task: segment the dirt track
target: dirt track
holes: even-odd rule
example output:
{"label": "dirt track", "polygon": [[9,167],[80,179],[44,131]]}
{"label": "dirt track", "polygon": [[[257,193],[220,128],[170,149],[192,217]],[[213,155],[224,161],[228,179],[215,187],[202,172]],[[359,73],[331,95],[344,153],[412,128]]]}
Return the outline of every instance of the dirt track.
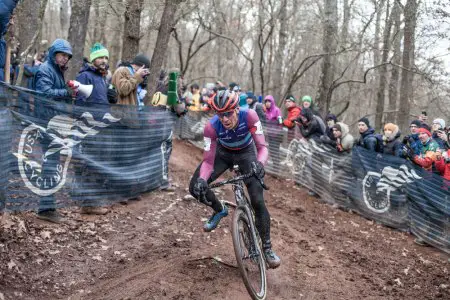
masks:
{"label": "dirt track", "polygon": [[[81,217],[75,208],[65,211],[72,224],[60,226],[47,224],[36,219],[32,213],[28,213],[4,217],[0,232],[0,299],[60,299],[249,299],[235,262],[230,232],[230,217],[223,220],[220,227],[211,233],[203,233],[201,221],[210,216],[210,211],[195,201],[183,199],[190,176],[201,159],[201,151],[186,142],[176,140],[170,164],[173,183],[177,187],[175,192],[154,192],[144,195],[143,200],[123,205],[115,205],[112,212],[102,217]],[[268,272],[268,299],[450,299],[449,257],[436,249],[414,245],[412,236],[385,227],[354,214],[336,209],[307,196],[306,192],[289,181],[269,177],[266,182],[272,189],[265,194],[272,220],[272,241],[275,249],[282,259],[282,267]]]}

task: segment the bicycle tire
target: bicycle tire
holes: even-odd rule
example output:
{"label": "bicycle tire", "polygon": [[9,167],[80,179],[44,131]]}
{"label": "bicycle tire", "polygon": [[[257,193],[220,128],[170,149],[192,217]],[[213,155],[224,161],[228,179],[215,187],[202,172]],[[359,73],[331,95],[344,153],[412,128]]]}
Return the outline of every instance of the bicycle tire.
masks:
{"label": "bicycle tire", "polygon": [[[234,213],[232,227],[232,236],[234,249],[237,262],[241,275],[247,290],[252,299],[257,300],[261,300],[265,299],[267,292],[266,263],[256,234],[255,227],[251,218],[250,212],[246,209],[242,207],[237,207]],[[257,272],[252,272],[250,275],[247,262],[257,268]],[[256,287],[254,284],[256,280]]]}

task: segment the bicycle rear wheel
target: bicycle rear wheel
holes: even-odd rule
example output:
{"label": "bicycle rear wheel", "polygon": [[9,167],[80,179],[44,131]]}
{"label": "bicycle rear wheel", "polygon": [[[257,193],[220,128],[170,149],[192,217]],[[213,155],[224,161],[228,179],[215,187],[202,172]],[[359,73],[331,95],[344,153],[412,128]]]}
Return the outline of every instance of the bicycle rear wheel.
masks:
{"label": "bicycle rear wheel", "polygon": [[242,207],[238,207],[235,211],[233,218],[232,234],[234,249],[238,266],[246,288],[252,298],[252,299],[259,300],[265,299],[267,290],[266,271],[266,266],[262,251],[256,234],[254,225],[251,218]]}

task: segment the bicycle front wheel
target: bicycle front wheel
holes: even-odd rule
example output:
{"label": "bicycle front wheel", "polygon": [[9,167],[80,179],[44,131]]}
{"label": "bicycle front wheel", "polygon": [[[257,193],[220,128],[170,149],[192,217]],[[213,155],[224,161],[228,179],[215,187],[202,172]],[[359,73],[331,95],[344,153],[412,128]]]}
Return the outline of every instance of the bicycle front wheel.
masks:
{"label": "bicycle front wheel", "polygon": [[265,299],[267,290],[266,277],[266,267],[265,262],[257,236],[253,222],[252,216],[248,215],[245,209],[238,207],[235,211],[232,226],[232,234],[234,249],[238,266],[246,288],[252,299],[259,300]]}

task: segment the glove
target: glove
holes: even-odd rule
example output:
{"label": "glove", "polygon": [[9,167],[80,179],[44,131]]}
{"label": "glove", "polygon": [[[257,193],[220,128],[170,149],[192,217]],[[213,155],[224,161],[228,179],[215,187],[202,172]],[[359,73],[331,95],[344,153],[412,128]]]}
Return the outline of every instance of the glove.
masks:
{"label": "glove", "polygon": [[117,98],[117,93],[114,87],[113,86],[107,89],[107,96],[108,102],[112,104],[116,104],[118,99]]}
{"label": "glove", "polygon": [[198,178],[196,183],[194,186],[193,190],[195,195],[196,195],[199,197],[206,194],[206,193],[208,189],[208,183],[202,178]]}
{"label": "glove", "polygon": [[265,175],[265,172],[264,165],[259,161],[252,163],[253,171],[255,175],[258,179],[262,179]]}

